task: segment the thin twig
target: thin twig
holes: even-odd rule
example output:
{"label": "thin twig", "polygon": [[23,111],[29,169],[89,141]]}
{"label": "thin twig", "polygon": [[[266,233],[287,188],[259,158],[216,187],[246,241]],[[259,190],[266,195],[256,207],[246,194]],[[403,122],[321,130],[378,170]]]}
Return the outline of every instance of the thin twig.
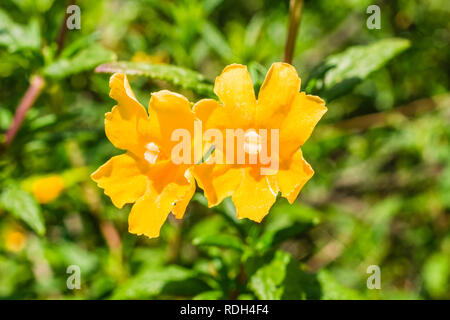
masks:
{"label": "thin twig", "polygon": [[284,56],[284,62],[292,63],[296,40],[298,32],[301,19],[302,10],[303,4],[303,0],[290,0],[290,17],[289,22],[288,33],[286,41]]}
{"label": "thin twig", "polygon": [[[67,27],[66,23],[69,16],[69,15],[66,11],[58,33],[57,44],[57,51],[56,55],[57,57],[61,53],[64,46],[68,28]],[[66,8],[76,3],[76,0],[68,0],[66,6]]]}
{"label": "thin twig", "polygon": [[6,147],[11,143],[14,138],[24,119],[27,112],[32,106],[40,95],[45,84],[44,78],[40,75],[36,75],[31,78],[30,84],[26,92],[18,106],[15,113],[12,123],[10,127],[6,133],[5,146]]}
{"label": "thin twig", "polygon": [[[42,92],[43,87],[44,89],[45,82],[43,77],[39,75],[32,76],[32,78],[29,86],[25,94],[17,108],[14,116],[13,121],[10,127],[6,133],[6,136],[2,151],[3,151],[10,145],[12,141],[15,137],[24,119],[27,112],[33,105]],[[57,52],[58,56],[62,50],[64,46],[65,39],[67,30],[66,21],[68,16],[66,12],[62,21],[58,35],[57,42],[58,47]],[[76,3],[76,0],[68,0],[67,5],[68,6]]]}

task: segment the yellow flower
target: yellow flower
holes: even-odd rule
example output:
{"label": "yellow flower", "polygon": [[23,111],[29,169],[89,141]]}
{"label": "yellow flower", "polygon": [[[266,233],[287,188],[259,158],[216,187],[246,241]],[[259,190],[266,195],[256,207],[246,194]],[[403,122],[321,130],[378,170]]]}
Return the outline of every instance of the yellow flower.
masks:
{"label": "yellow flower", "polygon": [[155,53],[156,54],[149,55],[143,51],[139,51],[135,53],[131,59],[132,62],[144,62],[154,64],[161,64],[168,63],[169,61],[169,57],[167,53],[163,51]]}
{"label": "yellow flower", "polygon": [[186,208],[195,191],[195,181],[191,173],[191,164],[175,164],[171,158],[172,148],[177,144],[170,138],[175,129],[185,129],[192,135],[194,126],[195,116],[190,107],[190,103],[184,96],[164,90],[152,94],[147,112],[143,106],[136,99],[124,74],[114,74],[110,80],[110,97],[117,101],[117,105],[105,115],[105,131],[108,138],[116,148],[127,150],[124,154],[113,157],[90,176],[97,184],[109,196],[116,207],[121,208],[127,203],[134,203],[129,218],[129,232],[139,235],[143,234],[149,237],[158,237],[162,226],[171,211],[180,220],[183,216]]}
{"label": "yellow flower", "polygon": [[66,186],[62,177],[58,175],[52,175],[45,177],[36,179],[32,182],[31,186],[31,190],[34,196],[39,203],[45,204],[50,202],[57,198],[64,188]]}
{"label": "yellow flower", "polygon": [[260,168],[265,167],[259,155],[256,164],[237,164],[233,163],[213,164],[202,163],[194,168],[194,176],[207,197],[209,206],[215,206],[225,198],[231,195],[236,208],[238,218],[247,218],[260,222],[274,203],[279,191],[291,204],[295,200],[303,186],[312,176],[314,171],[304,159],[300,148],[309,137],[317,123],[327,110],[323,99],[300,92],[300,80],[294,67],[285,63],[274,63],[268,73],[256,99],[250,75],[245,66],[236,64],[228,65],[215,82],[214,91],[222,103],[209,99],[199,101],[194,107],[198,116],[202,121],[204,129],[216,128],[224,132],[228,129],[244,129],[247,133],[244,140],[244,148],[247,152],[247,160],[250,153],[257,153],[261,151],[259,129],[278,129],[279,139],[279,169],[268,174],[262,174]]}
{"label": "yellow flower", "polygon": [[4,234],[5,248],[9,251],[13,252],[17,252],[21,251],[24,247],[26,243],[26,235],[20,229],[13,227],[11,227],[6,230]]}

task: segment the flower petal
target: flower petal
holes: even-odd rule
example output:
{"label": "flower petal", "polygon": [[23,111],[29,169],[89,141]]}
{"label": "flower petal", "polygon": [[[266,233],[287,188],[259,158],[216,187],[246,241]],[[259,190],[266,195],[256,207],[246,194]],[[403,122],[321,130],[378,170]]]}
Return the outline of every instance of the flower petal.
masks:
{"label": "flower petal", "polygon": [[314,171],[308,163],[304,159],[300,148],[294,155],[292,159],[285,165],[281,166],[276,176],[277,182],[283,197],[284,197],[292,204],[297,197],[300,191],[306,183],[313,175]]}
{"label": "flower petal", "polygon": [[290,64],[278,62],[273,64],[269,70],[259,92],[256,113],[256,121],[257,127],[268,128],[273,127],[278,128],[284,118],[287,111],[296,94],[299,92],[301,81],[294,67]]}
{"label": "flower petal", "polygon": [[247,218],[257,222],[260,222],[268,214],[269,210],[276,200],[278,189],[277,183],[274,175],[259,175],[259,169],[255,174],[251,168],[246,168],[244,178],[239,188],[233,193],[232,200],[235,205],[237,216],[239,218]]}
{"label": "flower petal", "polygon": [[190,185],[188,190],[181,200],[175,203],[175,207],[172,209],[172,213],[174,214],[177,219],[179,219],[183,218],[185,212],[188,205],[194,194],[196,189],[195,180],[191,173],[192,169],[191,168],[188,172],[188,178]]}
{"label": "flower petal", "polygon": [[145,127],[147,126],[138,123],[146,123],[148,120],[148,116],[144,107],[138,102],[133,93],[127,79],[126,75],[122,74],[114,74],[110,79],[110,97],[116,100],[118,103],[112,110],[112,111],[105,114],[105,131],[108,138],[116,148],[129,150],[136,153],[140,143],[141,135],[138,131],[138,126]]}
{"label": "flower petal", "polygon": [[99,187],[104,189],[104,193],[110,197],[114,205],[119,208],[122,208],[124,204],[134,202],[142,196],[145,192],[149,183],[147,176],[142,173],[142,169],[132,154],[126,153],[112,158],[96,170],[90,177],[96,182]]}
{"label": "flower petal", "polygon": [[138,235],[145,235],[151,238],[158,237],[160,233],[160,230],[175,203],[181,200],[187,193],[191,186],[190,184],[182,185],[175,183],[170,183],[159,193],[154,189],[149,187],[144,196],[137,200],[132,209],[128,218],[129,224],[129,232]]}
{"label": "flower petal", "polygon": [[171,140],[172,133],[178,129],[186,129],[193,138],[194,120],[194,114],[191,109],[188,99],[181,95],[167,90],[163,90],[152,94],[150,101],[149,108],[150,120],[155,116],[161,129],[162,146],[166,151],[170,152],[171,148],[178,142]]}
{"label": "flower petal", "polygon": [[229,165],[218,165],[203,163],[194,167],[193,172],[196,180],[200,188],[204,189],[204,194],[208,201],[208,206],[211,207],[215,206],[228,197],[232,195],[234,191],[238,188],[242,181],[243,177],[243,170]]}
{"label": "flower petal", "polygon": [[218,108],[224,107],[220,105],[216,100],[212,99],[203,99],[199,101],[193,106],[193,111],[198,119],[202,121],[204,125],[206,124],[212,113],[212,112]]}
{"label": "flower petal", "polygon": [[297,94],[280,128],[280,154],[281,158],[290,157],[310,136],[315,126],[327,110],[324,101],[318,97],[310,95],[307,95],[303,92]]}
{"label": "flower petal", "polygon": [[233,126],[229,128],[241,128],[245,129],[251,127],[254,121],[256,106],[256,100],[253,86],[251,78],[246,66],[237,64],[233,64],[226,67],[223,71],[221,75],[216,78],[214,87],[214,91],[224,105],[227,114],[232,116],[233,121],[229,125]]}

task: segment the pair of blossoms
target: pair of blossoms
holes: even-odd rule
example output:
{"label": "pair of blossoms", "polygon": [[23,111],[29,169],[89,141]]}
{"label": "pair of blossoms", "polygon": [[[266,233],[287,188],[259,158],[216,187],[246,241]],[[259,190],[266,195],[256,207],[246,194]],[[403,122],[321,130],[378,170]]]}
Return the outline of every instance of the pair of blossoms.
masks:
{"label": "pair of blossoms", "polygon": [[[124,154],[113,157],[90,176],[112,201],[116,207],[121,208],[127,203],[134,203],[129,216],[129,232],[154,238],[159,236],[160,229],[171,211],[180,220],[196,189],[195,181],[204,191],[209,207],[215,206],[231,195],[239,218],[248,218],[259,223],[275,202],[278,192],[290,202],[294,202],[304,184],[312,177],[314,171],[304,159],[300,148],[311,134],[316,124],[327,110],[323,99],[300,92],[300,79],[294,67],[285,63],[274,63],[268,73],[256,99],[250,74],[245,66],[236,64],[228,65],[215,80],[214,91],[222,103],[212,99],[202,99],[191,108],[189,101],[184,96],[165,90],[152,94],[147,112],[135,97],[124,74],[114,74],[110,80],[110,96],[117,101],[117,105],[105,115],[105,133],[116,148],[127,150]],[[263,162],[257,156],[257,161],[241,163],[234,161],[219,162],[207,161],[199,164],[174,161],[172,150],[179,144],[171,138],[175,130],[185,130],[195,138],[194,129],[199,121],[205,130],[214,129],[224,134],[228,129],[243,130],[251,135],[244,136],[252,141],[244,143],[246,159],[261,151],[260,140],[256,131],[263,129],[278,131],[277,170],[266,172],[260,170],[271,165]],[[214,143],[203,136],[201,143],[204,151]],[[220,150],[216,149],[211,156],[217,156]],[[235,150],[243,145],[232,146]]]}

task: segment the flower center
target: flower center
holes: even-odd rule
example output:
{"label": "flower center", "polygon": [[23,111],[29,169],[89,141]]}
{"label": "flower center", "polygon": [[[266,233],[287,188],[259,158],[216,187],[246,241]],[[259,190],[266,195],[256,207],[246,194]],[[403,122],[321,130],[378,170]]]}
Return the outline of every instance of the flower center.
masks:
{"label": "flower center", "polygon": [[262,149],[261,142],[261,138],[259,134],[254,130],[249,130],[251,131],[246,132],[244,136],[244,151],[248,153],[249,154],[258,154],[261,150]]}
{"label": "flower center", "polygon": [[160,152],[159,148],[155,143],[151,142],[152,143],[148,143],[145,148],[146,150],[144,154],[144,158],[151,164],[155,164],[155,163]]}

